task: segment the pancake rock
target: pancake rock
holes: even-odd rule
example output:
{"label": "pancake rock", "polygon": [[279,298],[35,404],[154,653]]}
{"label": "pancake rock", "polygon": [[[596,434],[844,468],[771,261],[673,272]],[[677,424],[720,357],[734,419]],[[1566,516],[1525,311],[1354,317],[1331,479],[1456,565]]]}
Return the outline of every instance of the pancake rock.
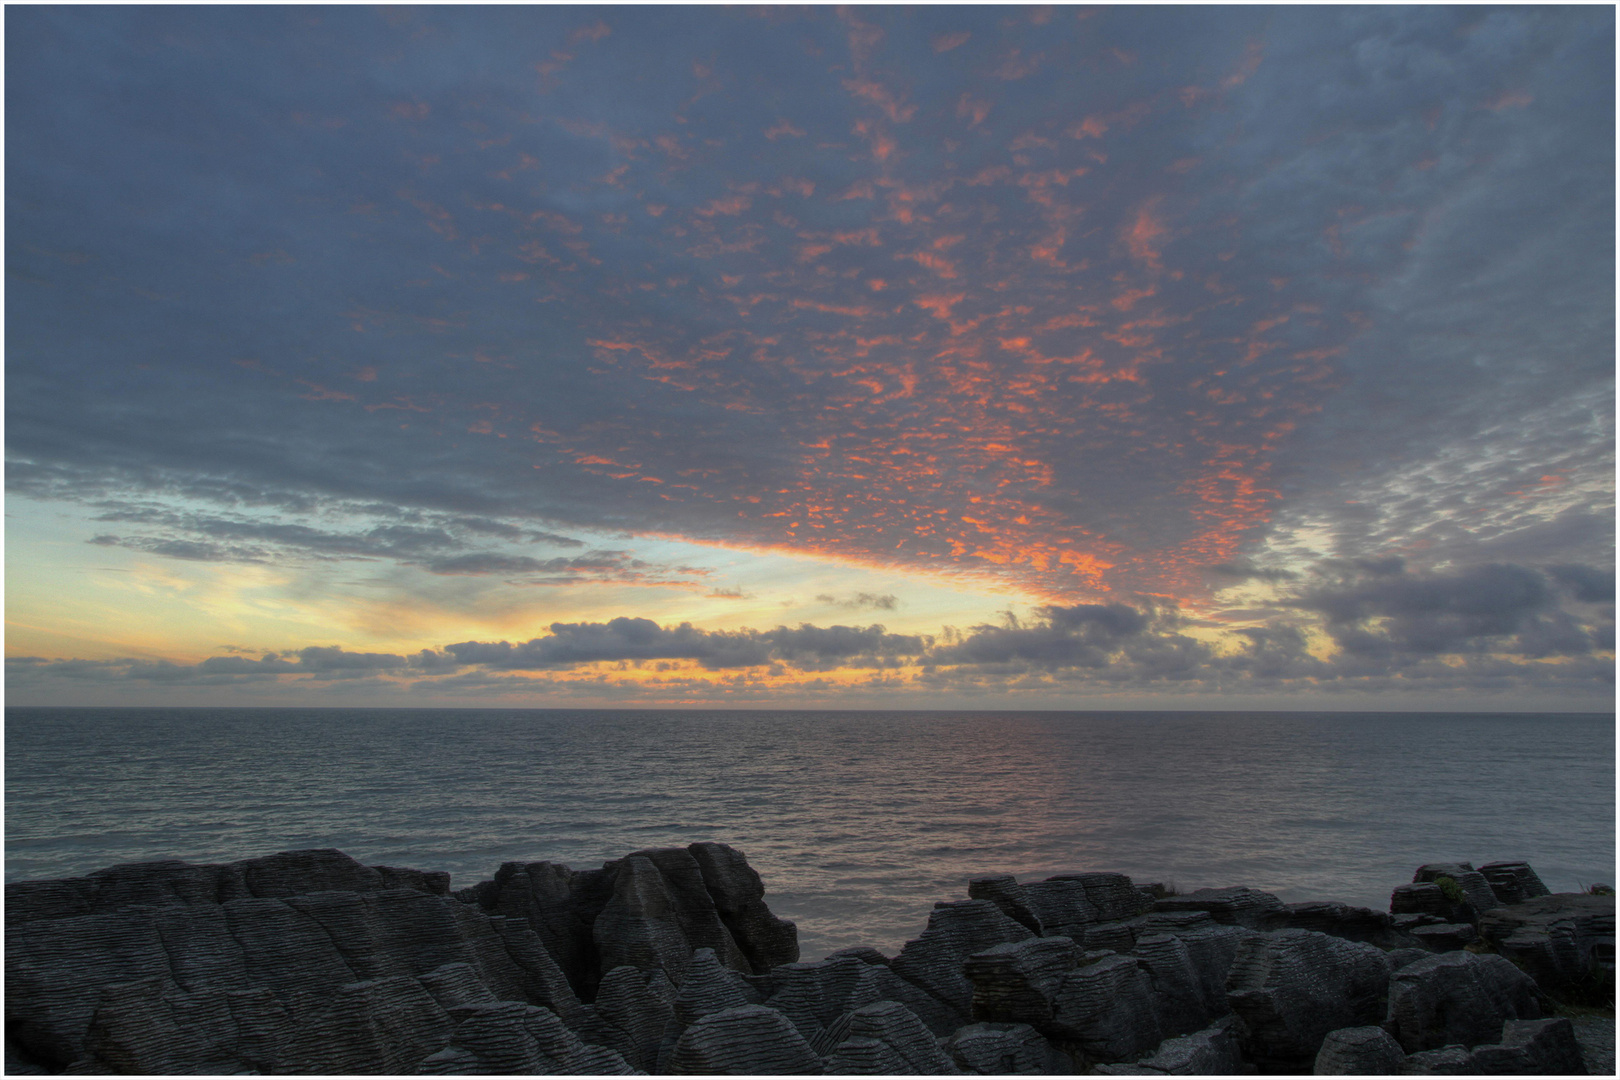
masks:
{"label": "pancake rock", "polygon": [[1406,1056],[1401,1047],[1381,1026],[1366,1026],[1335,1030],[1327,1035],[1316,1057],[1313,1072],[1318,1075],[1392,1075],[1402,1073]]}
{"label": "pancake rock", "polygon": [[1528,971],[1544,991],[1561,999],[1600,1004],[1613,1001],[1615,972],[1615,896],[1561,893],[1542,896],[1487,912],[1479,921],[1480,934],[1491,947]]}
{"label": "pancake rock", "polygon": [[1240,949],[1227,978],[1228,1001],[1238,1017],[1246,1056],[1262,1064],[1284,1068],[1312,1062],[1328,1032],[1341,1028],[1374,1025],[1384,1020],[1390,973],[1390,962],[1378,948],[1306,930],[1291,929],[1255,936]]}

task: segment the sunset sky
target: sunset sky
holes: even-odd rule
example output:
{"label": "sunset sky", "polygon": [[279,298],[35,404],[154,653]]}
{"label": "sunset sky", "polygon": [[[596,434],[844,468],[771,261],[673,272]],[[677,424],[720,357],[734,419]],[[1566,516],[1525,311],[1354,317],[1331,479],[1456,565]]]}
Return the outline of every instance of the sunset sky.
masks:
{"label": "sunset sky", "polygon": [[13,7],[6,9],[6,657],[11,704],[130,704],[1024,708],[1611,709],[1614,671],[1614,10],[1610,7],[1145,8]]}

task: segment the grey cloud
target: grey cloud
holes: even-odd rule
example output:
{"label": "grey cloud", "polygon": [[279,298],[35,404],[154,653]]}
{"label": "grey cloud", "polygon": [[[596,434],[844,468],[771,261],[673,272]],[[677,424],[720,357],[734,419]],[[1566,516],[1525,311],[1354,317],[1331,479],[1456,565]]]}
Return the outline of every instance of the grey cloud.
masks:
{"label": "grey cloud", "polygon": [[831,594],[817,594],[815,598],[818,602],[847,610],[871,609],[876,610],[894,610],[898,603],[898,598],[890,594],[877,594],[861,592],[849,597],[841,597]]}
{"label": "grey cloud", "polygon": [[1616,577],[1614,568],[1599,568],[1577,565],[1555,565],[1548,568],[1548,574],[1571,590],[1574,600],[1585,603],[1613,603],[1616,595]]}

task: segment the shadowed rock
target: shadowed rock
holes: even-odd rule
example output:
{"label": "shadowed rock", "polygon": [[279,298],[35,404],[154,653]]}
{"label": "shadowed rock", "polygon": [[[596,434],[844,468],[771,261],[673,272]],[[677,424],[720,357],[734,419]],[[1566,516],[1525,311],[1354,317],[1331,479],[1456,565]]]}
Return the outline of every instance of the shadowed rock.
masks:
{"label": "shadowed rock", "polygon": [[549,1010],[509,1001],[466,1009],[452,1036],[451,1045],[421,1060],[418,1072],[426,1074],[563,1074],[630,1075],[636,1072],[616,1051],[584,1043]]}
{"label": "shadowed rock", "polygon": [[1153,910],[1160,912],[1178,912],[1201,911],[1208,912],[1217,923],[1240,926],[1251,929],[1263,929],[1268,920],[1284,910],[1283,902],[1272,894],[1246,887],[1230,887],[1217,889],[1201,889],[1185,896],[1166,897],[1153,902]]}
{"label": "shadowed rock", "polygon": [[1551,893],[1528,863],[1506,861],[1481,865],[1478,869],[1503,905],[1513,905]]}
{"label": "shadowed rock", "polygon": [[1072,1060],[1030,1025],[980,1022],[960,1027],[942,1046],[962,1072],[983,1075],[1069,1075],[1076,1071]]}
{"label": "shadowed rock", "polygon": [[1517,905],[1499,907],[1480,917],[1480,934],[1498,952],[1526,969],[1545,992],[1561,1000],[1599,1004],[1613,1001],[1615,973],[1614,947],[1615,897],[1560,893],[1527,900]]}
{"label": "shadowed rock", "polygon": [[601,870],[576,871],[550,862],[504,864],[492,880],[457,894],[485,911],[528,920],[553,954],[579,996],[593,1000],[598,982],[606,971],[626,964],[645,970],[663,970],[672,980],[693,950],[711,948],[723,965],[746,974],[763,974],[775,966],[799,959],[795,924],[772,916],[763,901],[764,885],[741,852],[724,844],[705,842],[686,847],[644,850],[605,864]]}
{"label": "shadowed rock", "polygon": [[935,904],[922,935],[907,942],[898,956],[891,961],[889,970],[934,997],[950,1014],[949,1031],[966,1022],[971,1018],[973,988],[962,969],[969,956],[999,944],[1024,940],[1033,936],[1027,928],[1005,916],[988,900],[968,900]]}
{"label": "shadowed rock", "polygon": [[1005,915],[1024,926],[1037,936],[1043,933],[1043,923],[1032,906],[1023,886],[1019,885],[1011,875],[997,875],[970,879],[968,891],[970,898],[991,901]]}
{"label": "shadowed rock", "polygon": [[582,1006],[572,1025],[583,1041],[615,1050],[633,1067],[648,1072],[655,1071],[666,1038],[672,1042],[676,1033],[676,988],[661,971],[648,972],[629,966],[621,966],[608,972],[600,983],[596,1000],[592,1005]]}
{"label": "shadowed rock", "polygon": [[823,1070],[822,1061],[782,1013],[759,1005],[748,1005],[728,1009],[702,1017],[682,1033],[671,1057],[671,1071],[678,1075],[819,1075]]}
{"label": "shadowed rock", "polygon": [[1500,956],[1455,952],[1431,957],[1404,967],[1392,975],[1388,1017],[1393,1033],[1407,1054],[1431,1050],[1454,1044],[1471,1047],[1497,1039],[1504,1021],[1539,1018],[1542,1014],[1537,987],[1530,977]]}
{"label": "shadowed rock", "polygon": [[1390,975],[1389,962],[1378,948],[1306,930],[1292,929],[1254,936],[1240,948],[1227,978],[1228,1001],[1241,1023],[1240,1035],[1247,1055],[1263,1065],[1298,1069],[1313,1061],[1327,1033],[1341,1028],[1365,1026],[1383,1021]]}
{"label": "shadowed rock", "polygon": [[1405,1054],[1400,1045],[1380,1026],[1364,1026],[1336,1030],[1327,1035],[1316,1057],[1313,1072],[1318,1075],[1392,1075],[1402,1073],[1405,1063]]}
{"label": "shadowed rock", "polygon": [[1465,1047],[1455,1045],[1408,1055],[1402,1066],[1403,1073],[1410,1075],[1477,1075],[1481,1073],[1472,1055]]}
{"label": "shadowed rock", "polygon": [[854,1010],[836,1023],[842,1037],[825,1058],[825,1072],[831,1075],[852,1074],[954,1075],[962,1072],[918,1017],[898,1002],[880,1001]]}
{"label": "shadowed rock", "polygon": [[1521,1074],[1586,1075],[1587,1069],[1570,1019],[1566,1017],[1510,1021],[1504,1023],[1499,1044],[1476,1047],[1472,1052],[1473,1062],[1478,1072],[1495,1075]]}
{"label": "shadowed rock", "polygon": [[1420,866],[1414,875],[1414,883],[1440,883],[1442,878],[1450,879],[1461,894],[1466,910],[1452,915],[1455,921],[1476,921],[1480,915],[1502,905],[1485,877],[1468,863],[1432,863]]}
{"label": "shadowed rock", "polygon": [[1268,930],[1295,928],[1311,930],[1354,941],[1360,941],[1386,948],[1409,943],[1397,932],[1388,913],[1331,901],[1309,901],[1284,905],[1282,909],[1268,912],[1263,916],[1261,929]]}
{"label": "shadowed rock", "polygon": [[[1183,1075],[1232,1075],[1247,1071],[1242,1060],[1235,1030],[1235,1018],[1228,1016],[1195,1033],[1165,1040],[1152,1055],[1134,1064],[1140,1074]],[[1117,1071],[1121,1066],[1100,1066],[1097,1071]]]}
{"label": "shadowed rock", "polygon": [[1438,885],[1431,883],[1399,885],[1391,893],[1390,911],[1393,916],[1412,915],[1430,916],[1439,921],[1451,921],[1459,909],[1459,905],[1450,900]]}

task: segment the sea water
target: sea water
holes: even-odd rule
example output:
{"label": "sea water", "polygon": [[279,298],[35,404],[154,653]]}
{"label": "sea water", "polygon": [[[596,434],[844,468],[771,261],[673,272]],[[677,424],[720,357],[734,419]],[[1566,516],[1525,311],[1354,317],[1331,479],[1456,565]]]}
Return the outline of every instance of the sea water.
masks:
{"label": "sea water", "polygon": [[922,930],[933,902],[964,898],[969,877],[998,872],[1036,879],[1065,871],[1114,871],[1181,890],[1244,883],[1291,901],[1327,898],[1384,910],[1391,891],[1425,861],[1529,860],[1554,892],[1615,880],[1615,716],[1573,715],[1124,712],[1120,713],[8,708],[6,712],[6,880],[79,875],[117,863],[165,858],[217,863],[301,848],[336,847],[366,863],[451,871],[453,888],[488,879],[503,860],[548,860],[586,869],[638,849],[717,839],[741,849],[763,877],[771,910],[798,923],[803,959],[857,944],[892,952]]}

